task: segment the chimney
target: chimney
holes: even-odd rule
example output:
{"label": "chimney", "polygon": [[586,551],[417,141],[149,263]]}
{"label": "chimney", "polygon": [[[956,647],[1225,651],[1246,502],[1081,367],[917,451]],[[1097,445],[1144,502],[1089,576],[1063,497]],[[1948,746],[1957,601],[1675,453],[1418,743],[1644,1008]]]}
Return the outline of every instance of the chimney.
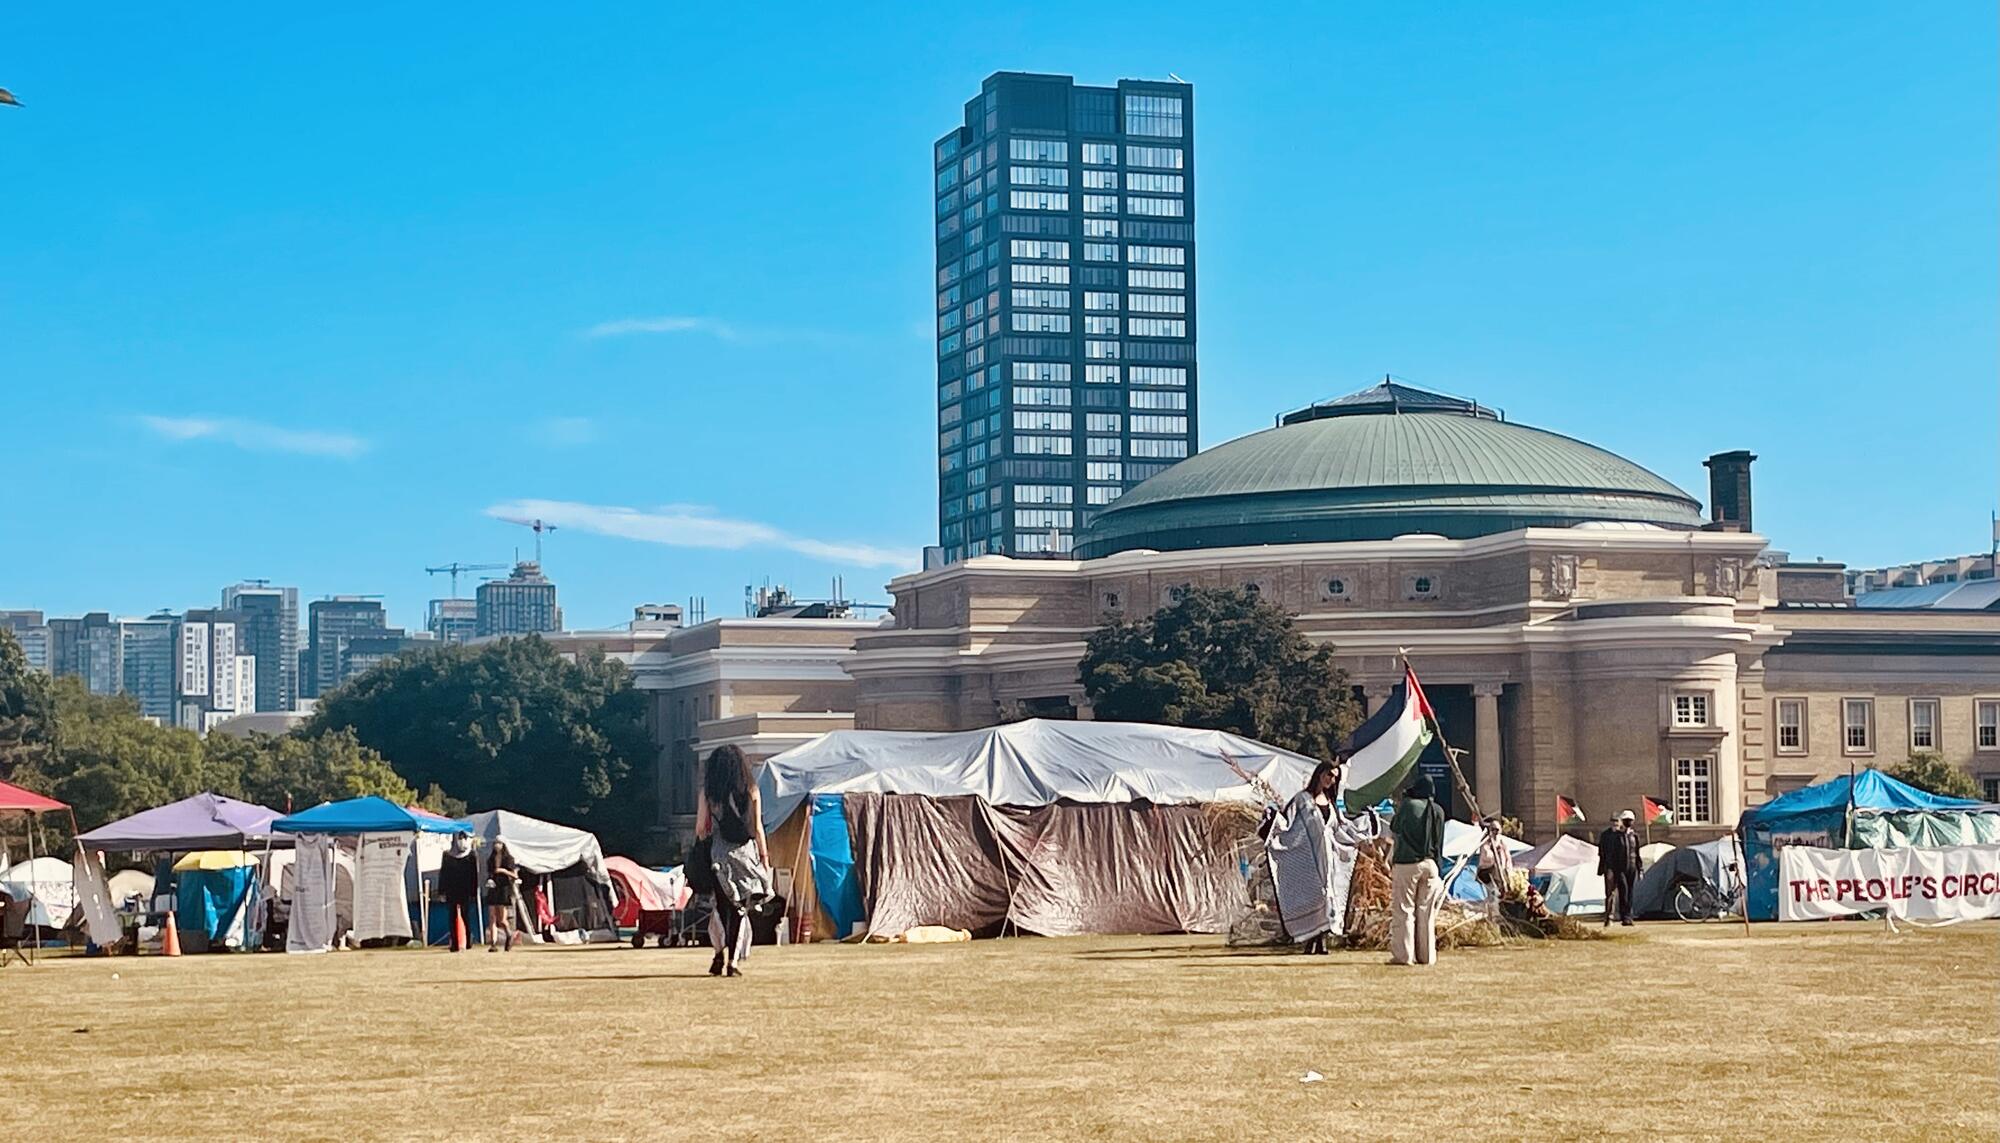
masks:
{"label": "chimney", "polygon": [[1752,531],[1752,512],[1750,468],[1757,457],[1746,449],[1713,454],[1704,464],[1710,471],[1710,499],[1711,523],[1708,530],[1746,532]]}

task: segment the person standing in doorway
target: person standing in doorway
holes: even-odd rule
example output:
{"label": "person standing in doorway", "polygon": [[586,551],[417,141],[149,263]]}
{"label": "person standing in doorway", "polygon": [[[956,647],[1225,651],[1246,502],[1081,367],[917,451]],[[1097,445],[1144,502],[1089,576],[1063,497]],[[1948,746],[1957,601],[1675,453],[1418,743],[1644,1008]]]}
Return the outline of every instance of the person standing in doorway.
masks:
{"label": "person standing in doorway", "polygon": [[464,951],[464,941],[469,939],[475,923],[479,888],[476,859],[468,837],[462,833],[453,836],[448,852],[442,857],[438,877],[439,894],[447,905],[447,922],[451,952]]}
{"label": "person standing in doorway", "polygon": [[1605,926],[1610,925],[1615,911],[1619,923],[1626,926],[1634,925],[1632,898],[1640,862],[1638,834],[1634,831],[1635,814],[1629,809],[1621,812],[1617,819],[1600,835],[1598,872],[1604,877],[1606,896]]}
{"label": "person standing in doorway", "polygon": [[485,884],[485,897],[488,915],[487,951],[511,951],[514,941],[513,913],[519,879],[518,865],[504,843],[496,840],[488,862],[488,874]]}
{"label": "person standing in doorway", "polygon": [[1394,965],[1429,965],[1435,961],[1435,912],[1440,893],[1444,812],[1435,800],[1431,779],[1420,775],[1410,784],[1390,823],[1390,833],[1394,842],[1392,854],[1392,919],[1390,933],[1390,963]]}
{"label": "person standing in doorway", "polygon": [[736,746],[721,746],[711,753],[705,765],[697,818],[697,839],[708,839],[708,853],[717,884],[714,915],[717,949],[708,972],[718,976],[742,976],[738,962],[747,954],[751,938],[748,909],[772,893],[773,880],[768,858],[768,845],[762,822],[761,798],[747,759]]}

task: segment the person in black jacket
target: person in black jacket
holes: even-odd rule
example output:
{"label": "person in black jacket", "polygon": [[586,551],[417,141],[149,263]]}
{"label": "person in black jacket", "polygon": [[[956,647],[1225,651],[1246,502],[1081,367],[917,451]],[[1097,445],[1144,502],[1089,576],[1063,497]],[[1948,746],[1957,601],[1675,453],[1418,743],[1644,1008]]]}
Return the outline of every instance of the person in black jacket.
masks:
{"label": "person in black jacket", "polygon": [[1600,835],[1598,872],[1604,877],[1606,893],[1605,926],[1610,925],[1615,910],[1621,925],[1633,926],[1632,901],[1634,887],[1639,871],[1639,839],[1633,828],[1635,816],[1632,811],[1626,810]]}
{"label": "person in black jacket", "polygon": [[438,892],[446,903],[451,952],[463,951],[462,939],[469,939],[476,915],[479,881],[476,858],[468,838],[461,833],[453,837],[449,851],[442,857],[438,878]]}

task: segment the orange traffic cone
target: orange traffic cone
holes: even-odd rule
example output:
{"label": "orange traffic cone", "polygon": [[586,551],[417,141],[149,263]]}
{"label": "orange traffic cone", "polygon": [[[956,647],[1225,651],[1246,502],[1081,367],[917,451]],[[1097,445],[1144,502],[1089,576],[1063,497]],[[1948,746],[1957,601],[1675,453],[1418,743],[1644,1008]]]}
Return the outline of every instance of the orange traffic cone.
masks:
{"label": "orange traffic cone", "polygon": [[178,957],[182,955],[174,912],[168,911],[165,917],[165,924],[162,949],[162,955],[169,957]]}
{"label": "orange traffic cone", "polygon": [[453,938],[452,951],[461,951],[469,947],[463,910],[455,904],[451,908],[453,919]]}

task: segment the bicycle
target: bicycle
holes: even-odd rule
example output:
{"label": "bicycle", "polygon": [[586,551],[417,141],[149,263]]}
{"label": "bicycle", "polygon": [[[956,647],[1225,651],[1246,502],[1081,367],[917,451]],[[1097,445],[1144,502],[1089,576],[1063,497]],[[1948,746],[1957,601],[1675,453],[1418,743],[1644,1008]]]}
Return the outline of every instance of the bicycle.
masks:
{"label": "bicycle", "polygon": [[[1741,889],[1726,893],[1720,893],[1705,881],[1697,882],[1682,881],[1677,884],[1673,899],[1673,910],[1681,921],[1688,923],[1722,918],[1737,914],[1741,905]],[[1727,867],[1731,880],[1735,880],[1736,867],[1733,863]]]}

